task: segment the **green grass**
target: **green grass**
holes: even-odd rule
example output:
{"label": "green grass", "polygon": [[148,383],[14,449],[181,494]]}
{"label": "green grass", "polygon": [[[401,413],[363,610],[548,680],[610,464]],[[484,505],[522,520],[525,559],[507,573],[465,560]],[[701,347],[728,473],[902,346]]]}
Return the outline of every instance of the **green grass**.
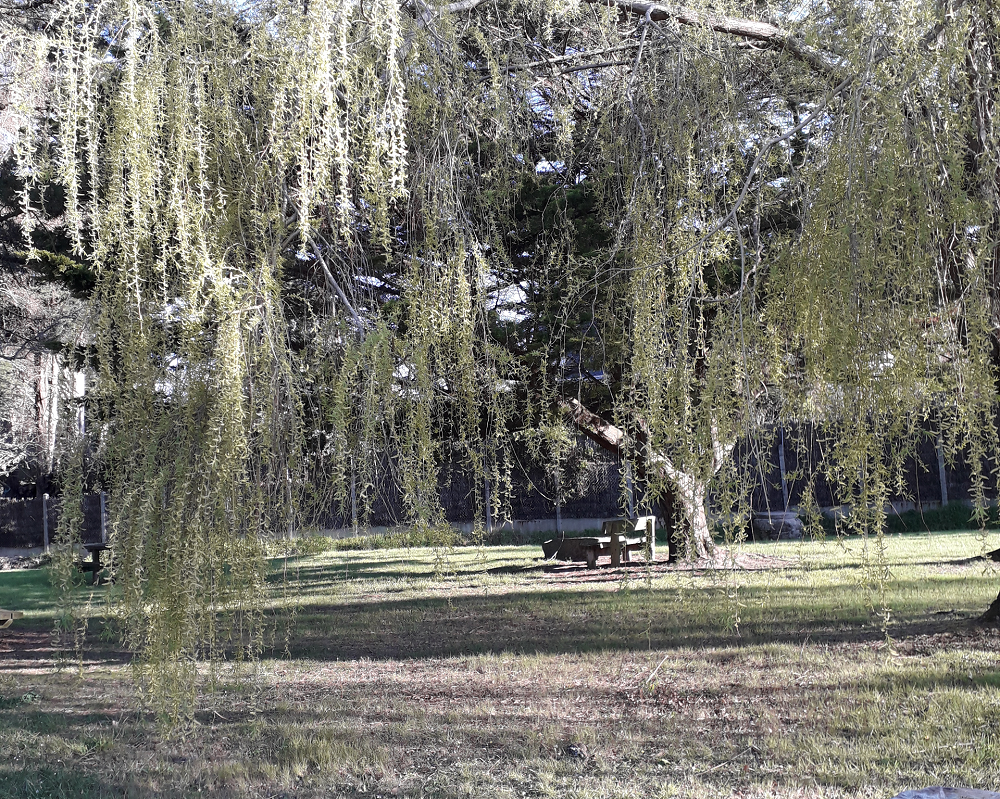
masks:
{"label": "green grass", "polygon": [[[770,565],[761,571],[676,569],[542,568],[537,547],[312,551],[279,562],[298,583],[289,659],[266,655],[256,678],[232,677],[203,701],[193,725],[170,735],[135,706],[135,686],[119,652],[96,640],[75,667],[56,670],[45,643],[56,613],[43,572],[0,573],[0,606],[16,605],[29,614],[0,636],[0,796],[434,797],[890,797],[902,789],[942,783],[1000,790],[1000,631],[973,624],[1000,588],[992,562],[958,562],[1000,543],[964,532],[887,537],[882,557],[864,540],[747,544],[739,552],[742,565]],[[285,614],[283,579],[275,573],[272,611]],[[884,597],[865,579],[882,568],[890,571]],[[103,590],[80,586],[80,596],[98,607]],[[284,647],[280,623],[274,652]]]}
{"label": "green grass", "polygon": [[[973,518],[973,508],[964,503],[952,503],[942,507],[920,511],[911,510],[898,514],[889,514],[886,520],[887,530],[891,533],[939,531],[955,531],[966,530],[971,527],[979,526]],[[990,530],[1000,529],[1000,509],[994,505],[984,509],[983,525]]]}
{"label": "green grass", "polygon": [[47,569],[30,569],[0,572],[0,608],[24,611],[30,618],[16,622],[19,626],[54,617],[55,597],[52,592]]}

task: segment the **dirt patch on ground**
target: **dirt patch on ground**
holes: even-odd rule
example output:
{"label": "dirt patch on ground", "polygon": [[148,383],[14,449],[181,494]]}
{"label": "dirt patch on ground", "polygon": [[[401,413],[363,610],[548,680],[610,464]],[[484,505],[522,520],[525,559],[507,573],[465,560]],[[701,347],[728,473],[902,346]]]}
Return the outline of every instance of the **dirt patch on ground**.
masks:
{"label": "dirt patch on ground", "polygon": [[25,674],[45,673],[55,668],[70,668],[88,670],[127,663],[132,657],[116,643],[104,640],[95,635],[88,636],[78,644],[74,641],[59,642],[51,630],[21,630],[11,627],[0,631],[0,674],[14,672]]}
{"label": "dirt patch on ground", "polygon": [[[994,652],[1000,652],[1000,629],[994,625],[984,625],[973,623],[958,623],[950,630],[927,633],[918,633],[892,642],[893,651],[898,655],[921,656],[931,655],[937,652],[959,649]],[[954,611],[941,611],[942,615]]]}

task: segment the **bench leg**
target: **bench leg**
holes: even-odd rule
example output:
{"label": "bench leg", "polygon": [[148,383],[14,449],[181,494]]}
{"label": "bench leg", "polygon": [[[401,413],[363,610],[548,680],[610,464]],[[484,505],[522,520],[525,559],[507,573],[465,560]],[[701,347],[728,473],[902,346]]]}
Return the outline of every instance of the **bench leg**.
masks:
{"label": "bench leg", "polygon": [[596,569],[597,565],[596,560],[597,560],[595,548],[588,548],[586,552],[587,566],[588,569]]}
{"label": "bench leg", "polygon": [[98,573],[101,570],[101,564],[100,553],[97,549],[92,552],[91,575],[91,585],[96,585]]}

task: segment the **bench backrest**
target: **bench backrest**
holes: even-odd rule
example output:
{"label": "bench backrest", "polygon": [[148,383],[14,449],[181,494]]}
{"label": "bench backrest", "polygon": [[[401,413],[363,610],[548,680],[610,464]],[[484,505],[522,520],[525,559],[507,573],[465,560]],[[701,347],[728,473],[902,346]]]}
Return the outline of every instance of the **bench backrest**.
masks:
{"label": "bench backrest", "polygon": [[641,536],[650,535],[651,540],[655,540],[656,526],[655,516],[649,515],[632,518],[622,518],[604,521],[602,527],[602,535],[607,536],[616,534],[621,535],[639,534]]}
{"label": "bench backrest", "polygon": [[649,515],[632,518],[623,518],[605,521],[602,526],[602,536],[609,536],[612,540],[611,548],[613,562],[617,561],[618,543],[618,537],[638,536],[644,545],[648,546],[648,555],[650,559],[655,559],[656,524],[654,516]]}

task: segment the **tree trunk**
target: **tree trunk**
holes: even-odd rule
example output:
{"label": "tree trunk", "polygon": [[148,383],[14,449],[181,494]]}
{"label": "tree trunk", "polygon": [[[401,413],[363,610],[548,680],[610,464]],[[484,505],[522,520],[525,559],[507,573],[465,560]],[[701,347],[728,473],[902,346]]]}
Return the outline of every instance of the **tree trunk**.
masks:
{"label": "tree trunk", "polygon": [[[995,158],[998,141],[996,114],[1000,103],[997,78],[1000,73],[1000,49],[992,32],[1000,25],[1000,17],[992,4],[973,4],[968,33],[966,64],[970,103],[974,110],[974,123],[968,136],[966,162],[973,187],[984,207],[993,210],[987,224],[986,272],[989,278],[992,325],[992,362],[994,385],[1000,387],[1000,244],[1000,214],[997,210],[1000,199],[1000,167]],[[965,265],[974,262],[972,258],[951,258],[956,291],[964,292]],[[1000,593],[979,620],[984,623],[1000,620]],[[994,560],[998,559],[996,550],[987,555]]]}
{"label": "tree trunk", "polygon": [[675,529],[675,523],[677,516],[677,499],[674,491],[667,491],[662,493],[653,500],[654,511],[657,516],[658,529],[664,531],[667,541],[668,563],[674,563],[684,554],[683,535],[677,535]]}
{"label": "tree trunk", "polygon": [[980,623],[991,623],[1000,620],[1000,592],[997,597],[984,614],[976,620]]}
{"label": "tree trunk", "polygon": [[672,477],[678,489],[678,498],[682,506],[685,518],[689,526],[688,545],[688,555],[694,559],[708,558],[714,551],[714,541],[712,537],[706,510],[707,484],[695,476],[675,470]]}
{"label": "tree trunk", "polygon": [[[707,558],[715,551],[706,509],[708,488],[707,481],[698,476],[684,471],[673,465],[665,456],[647,456],[644,472],[655,468],[676,490],[669,495],[657,497],[653,503],[659,507],[668,539],[668,559],[673,562],[682,554],[690,558]],[[576,399],[560,401],[559,408],[578,430],[606,450],[622,456],[627,444],[625,432],[587,409]],[[713,470],[717,472],[733,446],[715,443],[713,455]],[[679,502],[686,535],[677,536],[674,532],[675,510]]]}

